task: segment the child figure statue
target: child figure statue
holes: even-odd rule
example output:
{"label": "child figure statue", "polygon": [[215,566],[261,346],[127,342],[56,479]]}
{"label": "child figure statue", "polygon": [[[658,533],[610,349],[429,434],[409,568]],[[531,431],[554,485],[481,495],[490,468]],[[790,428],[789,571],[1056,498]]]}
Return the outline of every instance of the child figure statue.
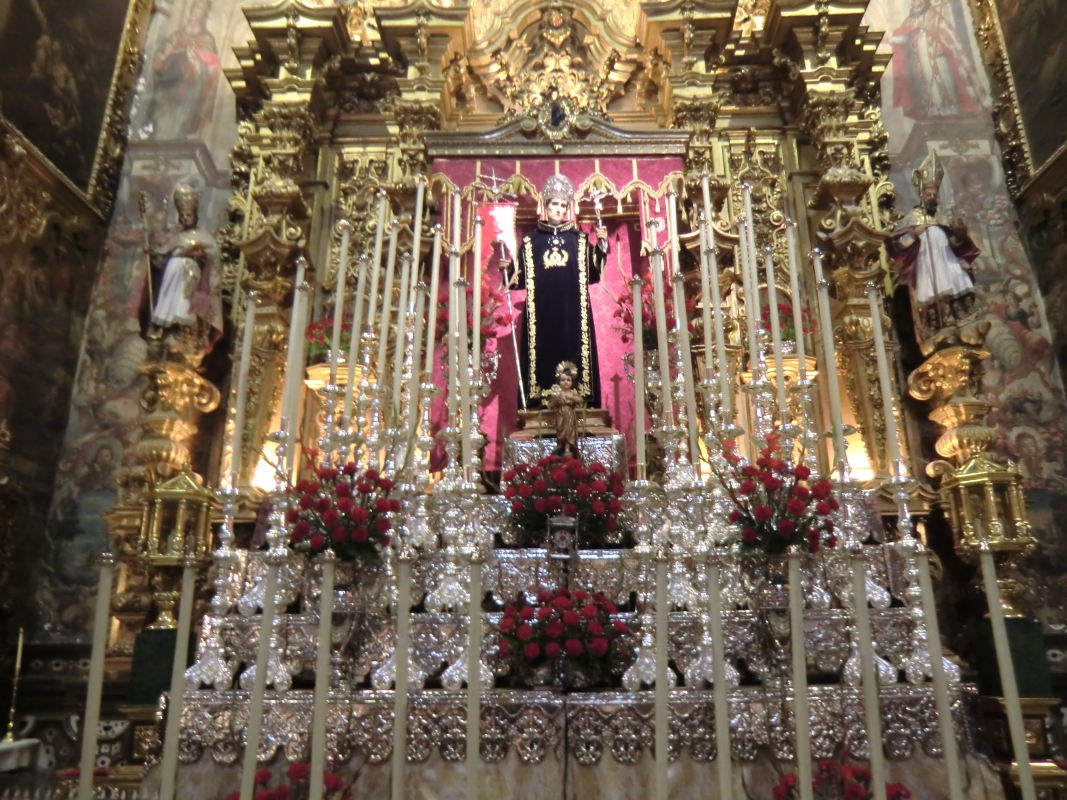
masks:
{"label": "child figure statue", "polygon": [[554,453],[562,457],[570,456],[578,458],[578,409],[585,406],[585,398],[575,390],[574,385],[579,369],[573,362],[563,361],[556,368],[557,383],[551,387],[546,407],[555,413],[555,427],[557,443]]}

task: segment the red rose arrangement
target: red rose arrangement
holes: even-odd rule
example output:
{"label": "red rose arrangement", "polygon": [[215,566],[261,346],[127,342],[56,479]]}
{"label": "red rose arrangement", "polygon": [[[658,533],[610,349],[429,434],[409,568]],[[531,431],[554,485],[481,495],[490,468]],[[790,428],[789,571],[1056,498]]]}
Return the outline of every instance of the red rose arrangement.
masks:
{"label": "red rose arrangement", "polygon": [[740,526],[742,548],[773,554],[783,553],[795,545],[814,553],[824,544],[831,548],[837,543],[829,515],[839,508],[831,482],[824,477],[814,478],[809,468],[802,464],[791,466],[783,459],[779,434],[773,433],[767,436],[768,444],[760,452],[755,464],[751,464],[737,454],[735,440],[721,441],[728,474],[716,474],[726,488],[734,508],[729,515],[730,522]]}
{"label": "red rose arrangement", "polygon": [[603,594],[559,588],[553,591],[540,590],[535,604],[527,604],[523,596],[506,607],[498,626],[500,634],[499,654],[511,667],[512,673],[521,676],[548,662],[560,663],[564,676],[581,673],[590,683],[602,683],[621,673],[627,664],[628,651],[622,638],[629,632],[625,622],[610,619],[618,610]]}
{"label": "red rose arrangement", "polygon": [[[782,340],[796,342],[796,334],[793,315],[793,306],[789,303],[777,303],[780,330]],[[814,335],[817,331],[817,325],[814,317],[809,309],[803,308],[801,314],[803,334],[808,335]],[[769,304],[761,307],[761,326],[763,330],[770,331],[771,320]]]}
{"label": "red rose arrangement", "polygon": [[[324,317],[309,324],[306,330],[305,337],[308,353],[308,362],[313,364],[328,360],[330,355],[333,331],[333,317]],[[343,355],[347,354],[350,348],[352,323],[349,314],[342,318],[342,327],[340,341],[340,348]]]}
{"label": "red rose arrangement", "polygon": [[527,534],[544,532],[549,516],[560,514],[577,518],[580,533],[595,542],[603,544],[609,535],[619,529],[619,515],[622,509],[620,498],[624,492],[623,477],[619,472],[609,472],[601,462],[593,462],[587,466],[579,459],[553,455],[542,458],[535,465],[519,464],[502,474],[503,495],[511,502],[510,523],[516,531]]}
{"label": "red rose arrangement", "polygon": [[[279,782],[277,786],[269,788],[272,777],[272,770],[268,768],[258,770],[254,777],[255,792],[253,796],[255,800],[306,800],[310,791],[310,764],[303,762],[295,762],[290,765],[285,774],[286,782]],[[346,786],[343,780],[335,774],[327,772],[324,775],[324,796],[329,800],[352,800],[351,787],[354,780]],[[223,798],[216,798],[216,800],[239,800],[240,791],[235,791]]]}
{"label": "red rose arrangement", "polygon": [[[651,279],[646,277],[642,283],[641,304],[641,326],[643,345],[646,352],[654,352],[658,345],[654,291]],[[633,341],[635,329],[632,298],[632,293],[626,293],[620,298],[613,298],[616,307],[612,315],[616,322],[612,329],[621,334],[623,344]],[[673,301],[673,292],[668,285],[665,292],[664,303],[668,330],[673,330],[675,325]],[[697,297],[686,299],[686,308],[687,320],[696,309]],[[689,322],[689,328],[693,331],[693,323]]]}
{"label": "red rose arrangement", "polygon": [[341,468],[321,467],[314,472],[318,479],[307,478],[299,481],[289,494],[289,505],[286,518],[290,526],[290,547],[300,552],[315,554],[330,548],[339,559],[347,561],[361,560],[373,564],[381,562],[381,549],[389,544],[390,514],[400,511],[400,501],[388,497],[394,483],[373,469],[363,469],[350,462]]}
{"label": "red rose arrangement", "polygon": [[[873,793],[870,788],[871,775],[868,769],[862,766],[849,764],[839,765],[836,761],[829,759],[818,760],[816,773],[811,777],[815,797],[819,800],[871,800]],[[790,773],[783,776],[773,791],[773,800],[799,800],[798,778],[794,773]],[[908,800],[911,796],[910,791],[903,784],[886,782],[886,800]]]}

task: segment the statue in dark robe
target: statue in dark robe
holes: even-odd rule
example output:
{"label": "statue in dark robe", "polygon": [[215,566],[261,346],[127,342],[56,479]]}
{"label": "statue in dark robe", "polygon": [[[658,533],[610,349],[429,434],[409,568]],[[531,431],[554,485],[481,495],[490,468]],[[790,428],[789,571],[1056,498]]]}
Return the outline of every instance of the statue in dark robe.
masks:
{"label": "statue in dark robe", "polygon": [[518,287],[526,289],[525,310],[521,332],[520,363],[526,394],[533,406],[544,403],[557,382],[556,369],[563,362],[572,362],[578,367],[573,389],[594,409],[601,405],[596,339],[588,288],[600,280],[607,253],[607,234],[604,228],[598,228],[596,247],[567,218],[574,196],[573,184],[563,175],[555,175],[547,180],[542,190],[543,216],[535,230],[524,236],[518,254]]}

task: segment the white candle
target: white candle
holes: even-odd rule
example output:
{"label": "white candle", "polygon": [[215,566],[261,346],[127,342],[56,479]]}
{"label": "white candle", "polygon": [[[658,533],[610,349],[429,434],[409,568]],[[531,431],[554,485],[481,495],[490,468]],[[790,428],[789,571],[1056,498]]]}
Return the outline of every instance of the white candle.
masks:
{"label": "white candle", "polygon": [[704,218],[709,226],[713,223],[713,209],[711,200],[709,176],[706,172],[701,177],[701,182]]}
{"label": "white candle", "polygon": [[366,284],[368,262],[366,254],[361,254],[359,260],[358,278],[347,368],[347,378],[344,397],[343,416],[344,423],[347,428],[351,417],[355,379],[355,369],[360,358],[361,338],[363,323],[363,303]]}
{"label": "white candle", "polygon": [[347,275],[348,256],[351,227],[347,220],[343,220],[340,226],[342,231],[340,246],[339,262],[336,279],[334,303],[334,315],[332,332],[330,370],[330,385],[336,385],[337,368],[341,357],[341,350],[340,346],[343,322]]}
{"label": "white candle", "polygon": [[715,339],[720,395],[724,417],[724,422],[729,420],[733,406],[732,387],[729,376],[729,366],[726,353],[726,344],[724,328],[724,316],[721,306],[721,298],[714,229],[714,225],[709,217],[706,221],[707,258],[713,318],[715,327]]}
{"label": "white candle", "polygon": [[651,270],[653,274],[653,285],[656,317],[657,339],[661,377],[661,399],[663,411],[663,426],[667,427],[673,425],[673,412],[671,392],[670,366],[668,344],[668,334],[665,305],[663,278],[663,254],[661,250],[656,249],[651,252]]}
{"label": "white candle", "polygon": [[788,568],[791,651],[795,714],[797,775],[800,800],[813,800],[809,699],[803,614],[804,602],[801,583],[800,554],[794,551],[788,555]]}
{"label": "white candle", "polygon": [[684,279],[679,270],[673,276],[674,302],[676,313],[676,329],[679,335],[682,358],[683,385],[690,447],[690,458],[698,480],[701,476],[701,467],[694,382],[690,339],[685,304]]}
{"label": "white candle", "polygon": [[332,550],[326,550],[319,556],[322,566],[319,611],[318,640],[316,646],[315,679],[310,748],[310,773],[309,800],[322,800],[324,792],[324,775],[326,756],[326,734],[329,696],[332,673],[331,667],[332,643],[332,620],[335,580],[336,558]]}
{"label": "white candle", "polygon": [[259,638],[255,663],[256,667],[250,701],[240,784],[240,800],[252,800],[254,792],[254,780],[258,762],[258,754],[262,733],[268,665],[270,654],[270,643],[276,609],[276,598],[280,564],[268,555],[264,580],[263,610],[260,619]]}
{"label": "white candle", "polygon": [[[415,209],[412,221],[412,256],[414,267],[413,275],[418,276],[421,259],[422,219],[423,215],[426,180],[425,176],[419,175],[416,179],[416,196]],[[408,304],[414,307],[416,278],[412,283]]]}
{"label": "white candle", "polygon": [[871,317],[875,351],[877,360],[885,421],[890,474],[897,475],[901,465],[893,398],[895,394],[889,371],[882,324],[881,305],[879,301],[877,286],[872,282],[868,287],[868,298]]}
{"label": "white candle", "polygon": [[282,414],[283,430],[286,434],[286,472],[291,481],[297,470],[296,465],[295,446],[300,425],[298,419],[301,388],[303,384],[303,376],[305,349],[306,308],[308,289],[305,282],[306,262],[303,257],[298,257],[294,288],[293,302],[291,310],[286,369],[283,385],[283,401]]}
{"label": "white candle", "polygon": [[644,480],[647,463],[645,445],[645,389],[642,292],[643,280],[635,275],[630,281],[632,294],[634,329],[634,364],[636,473],[637,480]]}
{"label": "white candle", "polygon": [[470,563],[467,669],[468,692],[467,697],[466,741],[467,793],[468,800],[476,800],[479,796],[480,748],[481,674],[482,616],[481,604],[482,600],[482,559],[472,556]]}
{"label": "white candle", "polygon": [[[409,442],[413,441],[420,419],[419,409],[420,399],[420,372],[423,320],[427,291],[425,285],[419,281],[416,292],[415,325],[413,335],[413,350],[411,357],[412,373],[408,406],[410,413],[408,422],[409,428]],[[409,445],[406,449],[404,465],[406,469],[410,464],[413,449]]]}
{"label": "white candle", "polygon": [[197,574],[197,564],[192,558],[188,558],[183,566],[178,613],[175,650],[173,655],[171,681],[169,694],[161,769],[161,779],[159,800],[173,800],[177,776],[178,756],[185,688],[185,672],[188,654],[188,647],[192,624],[194,592]]}
{"label": "white candle", "polygon": [[712,640],[715,716],[719,786],[719,795],[722,800],[733,800],[731,738],[729,709],[725,670],[726,657],[724,644],[723,621],[721,604],[720,567],[716,557],[712,556],[707,565],[706,589],[709,600],[709,617]]}
{"label": "white candle", "polygon": [[701,212],[698,224],[700,255],[699,259],[701,286],[701,298],[705,364],[707,380],[711,380],[714,369],[711,299],[707,265],[707,234],[704,216]]}
{"label": "white candle", "polygon": [[782,346],[779,315],[777,304],[777,291],[772,248],[768,247],[765,252],[764,265],[768,291],[769,319],[772,337],[773,358],[776,371],[776,383],[780,425],[786,425],[789,420],[789,414],[782,354]]}
{"label": "white candle", "polygon": [[866,585],[866,563],[861,553],[855,550],[852,555],[852,586],[855,605],[855,619],[861,662],[861,677],[871,776],[871,789],[874,800],[886,800],[885,785],[885,771],[878,683],[875,665],[875,654],[871,636]]}
{"label": "white candle", "polygon": [[413,309],[407,306],[409,284],[412,280],[411,270],[412,266],[411,255],[404,253],[401,259],[401,272],[400,301],[398,305],[398,316],[396,326],[396,343],[394,355],[392,381],[392,399],[394,428],[399,419],[400,405],[401,385],[405,361],[407,316]]}
{"label": "white candle", "polygon": [[823,385],[830,401],[833,431],[834,449],[834,465],[843,481],[846,476],[845,445],[840,396],[833,338],[833,323],[830,310],[829,297],[829,284],[824,278],[822,266],[821,253],[816,249],[813,254],[813,262],[818,289],[819,311],[819,325],[822,335],[824,358],[823,370],[824,380]]}
{"label": "white candle", "polygon": [[413,551],[402,547],[397,560],[397,639],[394,654],[395,676],[393,741],[391,796],[392,800],[405,800],[406,757],[407,747],[406,740],[410,649],[410,618]]}
{"label": "white candle", "polygon": [[[999,592],[993,553],[984,540],[980,552],[980,562],[991,624],[998,667],[1001,681],[1010,736],[1018,772],[1020,788],[1023,800],[1035,800],[1036,794],[1028,750],[1027,733],[1025,729],[1012,654],[1008,637],[1003,609]],[[930,640],[931,660],[940,658],[940,640]]]}
{"label": "white candle", "polygon": [[78,800],[93,800],[93,772],[95,764],[104,676],[105,658],[109,625],[110,607],[115,563],[117,559],[114,554],[106,552],[100,556],[100,569],[94,613],[93,632],[82,743],[79,766]]}
{"label": "white candle", "polygon": [[449,426],[457,424],[456,417],[458,412],[459,388],[458,327],[459,310],[458,312],[459,255],[456,249],[452,247],[449,257],[449,310],[448,333],[448,361],[449,367],[447,401],[449,416]]}
{"label": "white candle", "polygon": [[668,600],[667,595],[668,573],[668,555],[662,550],[657,554],[655,570],[656,626],[656,671],[654,716],[655,766],[655,800],[667,800],[669,792],[668,779],[669,739],[669,692],[670,684],[668,656]]}
{"label": "white candle", "polygon": [[750,371],[755,366],[758,347],[756,323],[759,313],[759,296],[758,281],[754,280],[750,266],[750,260],[747,243],[747,220],[742,220],[739,226],[739,256],[743,287],[745,292],[745,309],[750,361]]}
{"label": "white candle", "polygon": [[442,229],[440,224],[435,224],[434,229],[433,246],[431,259],[429,267],[430,275],[430,283],[427,314],[427,327],[425,333],[426,339],[424,356],[425,360],[423,370],[426,382],[433,382],[433,359],[435,350],[438,304]]}
{"label": "white candle", "polygon": [[483,220],[477,215],[474,222],[474,248],[472,256],[472,303],[473,307],[472,322],[472,361],[474,383],[481,384],[481,309],[482,305],[481,290],[482,268],[481,257]]}
{"label": "white candle", "polygon": [[790,282],[791,302],[795,333],[796,345],[796,353],[798,358],[799,370],[798,377],[800,381],[806,380],[805,350],[805,342],[802,299],[800,294],[799,283],[796,234],[796,222],[787,221],[786,232],[788,255],[788,265]]}
{"label": "white candle", "polygon": [[469,360],[470,353],[468,347],[466,322],[467,316],[466,281],[460,281],[457,291],[457,351],[460,397],[460,410],[462,437],[461,442],[462,467],[471,467],[473,462],[471,419],[471,400]]}
{"label": "white candle", "polygon": [[388,196],[383,188],[378,192],[379,202],[377,222],[372,260],[372,271],[367,301],[367,315],[366,320],[368,329],[373,332],[376,328],[377,293],[379,289],[379,281],[388,206]]}
{"label": "white candle", "polygon": [[461,249],[462,243],[462,224],[461,193],[458,187],[453,193],[452,198],[453,202],[452,219],[452,245],[457,251]]}
{"label": "white candle", "polygon": [[677,230],[677,202],[675,193],[672,188],[667,194],[667,217],[668,233],[671,252],[671,276],[679,274],[680,270],[680,249]]}
{"label": "white candle", "polygon": [[940,632],[929,569],[929,557],[925,547],[920,547],[916,554],[922,605],[926,629],[939,730],[947,777],[949,800],[963,800],[963,793],[955,729],[952,713],[952,705],[942,659]]}
{"label": "white candle", "polygon": [[398,222],[394,219],[391,224],[386,271],[378,328],[379,336],[379,347],[375,369],[376,383],[380,399],[387,380],[386,354],[391,322],[393,285],[394,281],[399,228]]}
{"label": "white candle", "polygon": [[251,350],[255,334],[256,296],[255,292],[248,292],[245,307],[245,316],[238,372],[237,388],[234,404],[234,425],[231,440],[231,456],[230,489],[235,490],[239,481],[242,466],[243,448],[243,433],[250,364]]}

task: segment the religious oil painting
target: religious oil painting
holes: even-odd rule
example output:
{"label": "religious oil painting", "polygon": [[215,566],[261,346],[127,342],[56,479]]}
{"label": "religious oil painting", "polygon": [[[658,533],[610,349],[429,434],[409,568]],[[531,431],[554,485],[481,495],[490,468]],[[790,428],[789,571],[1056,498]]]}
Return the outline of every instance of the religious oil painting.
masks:
{"label": "religious oil painting", "polygon": [[1067,115],[1067,4],[1060,0],[996,0],[1003,34],[1035,170],[1047,162],[1067,141],[1067,130],[1063,123]]}
{"label": "religious oil painting", "polygon": [[4,87],[0,105],[3,115],[20,130],[60,172],[82,191],[87,191],[107,107],[109,93],[130,0],[0,0],[0,86]]}

